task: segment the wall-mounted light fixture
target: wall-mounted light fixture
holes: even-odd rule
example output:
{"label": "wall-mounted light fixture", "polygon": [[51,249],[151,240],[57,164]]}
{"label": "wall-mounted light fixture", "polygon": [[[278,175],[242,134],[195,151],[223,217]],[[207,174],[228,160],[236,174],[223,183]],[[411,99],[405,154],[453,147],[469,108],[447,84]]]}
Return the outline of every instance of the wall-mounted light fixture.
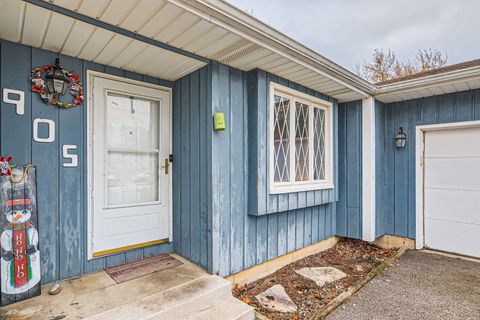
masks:
{"label": "wall-mounted light fixture", "polygon": [[403,129],[403,127],[400,127],[398,132],[395,137],[395,143],[397,148],[404,148],[406,144],[407,136]]}
{"label": "wall-mounted light fixture", "polygon": [[56,57],[55,65],[50,69],[45,77],[47,86],[49,93],[52,93],[57,100],[60,95],[64,95],[68,89],[69,79],[65,74],[60,64],[60,59]]}

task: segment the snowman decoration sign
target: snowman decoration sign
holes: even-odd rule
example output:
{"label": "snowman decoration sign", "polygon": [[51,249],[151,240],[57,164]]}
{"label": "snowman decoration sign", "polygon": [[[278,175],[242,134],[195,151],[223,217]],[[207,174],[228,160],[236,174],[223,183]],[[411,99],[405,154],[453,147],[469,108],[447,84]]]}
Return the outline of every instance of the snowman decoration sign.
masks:
{"label": "snowman decoration sign", "polygon": [[15,167],[11,169],[11,175],[0,175],[0,225],[3,226],[0,236],[1,255],[0,260],[0,293],[2,306],[40,294],[40,281],[41,277],[40,266],[39,235],[35,226],[37,219],[35,167],[28,165],[24,167]]}
{"label": "snowman decoration sign", "polygon": [[28,199],[16,199],[14,200],[8,200],[6,204],[8,209],[5,214],[7,221],[0,237],[0,241],[3,253],[0,261],[1,269],[1,274],[5,277],[2,283],[1,292],[7,294],[18,294],[26,291],[34,287],[40,280],[40,258],[38,248],[38,232],[30,221],[31,215],[31,201]]}

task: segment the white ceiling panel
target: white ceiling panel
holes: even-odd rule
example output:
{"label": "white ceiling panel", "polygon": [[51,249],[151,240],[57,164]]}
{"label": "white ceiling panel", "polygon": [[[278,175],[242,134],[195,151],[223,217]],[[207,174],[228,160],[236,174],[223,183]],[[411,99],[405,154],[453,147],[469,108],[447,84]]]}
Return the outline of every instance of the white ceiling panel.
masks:
{"label": "white ceiling panel", "polygon": [[48,2],[50,2],[54,3],[54,4],[62,7],[72,11],[78,11],[78,7],[79,8],[82,1],[83,0],[52,0]]}
{"label": "white ceiling panel", "polygon": [[21,37],[23,28],[23,22],[26,8],[26,4],[22,2],[16,1],[7,1],[2,3],[2,10],[0,10],[0,38],[10,41],[15,42],[21,41]]}
{"label": "white ceiling panel", "polygon": [[77,56],[80,58],[93,61],[97,56],[115,35],[115,33],[100,28],[96,28],[95,30]]}
{"label": "white ceiling panel", "polygon": [[110,1],[110,3],[105,10],[101,17],[102,21],[110,24],[116,26],[120,25],[126,19],[128,15],[136,9],[136,6],[141,2],[138,0],[122,0],[122,5],[118,5],[115,1]]}
{"label": "white ceiling panel", "polygon": [[141,0],[129,14],[125,17],[123,22],[121,22],[119,26],[127,30],[131,31],[136,32],[144,26],[166,3],[165,1],[161,0]]}
{"label": "white ceiling panel", "polygon": [[214,27],[216,28],[209,30],[201,36],[189,43],[185,45],[184,49],[191,52],[198,54],[200,50],[201,50],[220,40],[228,34],[228,31],[218,27]]}
{"label": "white ceiling panel", "polygon": [[236,67],[238,68],[242,66],[242,67],[249,63],[256,62],[261,60],[270,55],[271,55],[271,51],[264,49],[260,49],[253,52],[246,54],[232,62],[230,66]]}
{"label": "white ceiling panel", "polygon": [[183,14],[185,11],[178,7],[168,3],[166,3],[139,31],[138,29],[138,33],[148,37],[154,37],[161,33],[165,29]]}
{"label": "white ceiling panel", "polygon": [[148,46],[143,50],[141,51],[139,55],[138,55],[126,65],[124,67],[125,69],[130,70],[137,70],[143,66],[144,66],[155,59],[158,56],[164,53],[164,50],[161,49],[157,47],[152,46]]}
{"label": "white ceiling panel", "polygon": [[201,49],[196,52],[197,54],[211,58],[214,56],[218,57],[222,57],[224,55],[228,53],[225,49],[234,45],[243,39],[236,35],[232,33],[228,33],[216,41],[207,45]]}
{"label": "white ceiling panel", "polygon": [[77,21],[75,21],[69,36],[64,43],[62,53],[75,57],[79,54],[83,47],[94,32],[96,28],[92,25]]}
{"label": "white ceiling panel", "polygon": [[204,20],[200,20],[187,30],[180,35],[175,39],[170,42],[173,46],[180,48],[186,48],[190,44],[199,38],[212,31],[216,27],[210,23]]}
{"label": "white ceiling panel", "polygon": [[100,19],[107,7],[112,0],[82,0],[81,4],[78,10],[77,11],[82,14],[96,19]]}
{"label": "white ceiling panel", "polygon": [[57,52],[61,51],[65,42],[71,31],[75,20],[62,15],[54,14],[51,18],[45,37],[42,48],[50,51]]}
{"label": "white ceiling panel", "polygon": [[115,58],[124,51],[131,41],[131,39],[121,35],[115,34],[114,36],[102,50],[94,60],[99,63],[103,64],[110,65]]}
{"label": "white ceiling panel", "polygon": [[128,65],[149,46],[146,44],[138,41],[132,40],[123,51],[118,53],[118,54],[111,63],[118,68],[124,68]]}
{"label": "white ceiling panel", "polygon": [[[24,21],[27,23],[24,23],[21,41],[23,43],[33,47],[41,47],[48,27],[53,13],[40,7],[28,5],[26,9],[25,17]],[[33,20],[37,23],[32,23]]]}
{"label": "white ceiling panel", "polygon": [[168,25],[159,33],[154,36],[154,39],[166,43],[170,44],[172,42],[200,21],[201,19],[187,12],[185,12]]}

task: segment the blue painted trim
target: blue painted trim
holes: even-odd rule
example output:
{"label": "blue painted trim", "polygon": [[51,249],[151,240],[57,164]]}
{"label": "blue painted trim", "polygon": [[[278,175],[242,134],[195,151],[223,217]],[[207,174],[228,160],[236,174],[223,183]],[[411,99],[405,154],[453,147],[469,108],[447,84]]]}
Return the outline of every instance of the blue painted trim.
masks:
{"label": "blue painted trim", "polygon": [[64,8],[46,1],[38,0],[23,0],[23,1],[66,16],[101,28],[127,37],[133,39],[182,55],[191,58],[201,61],[205,63],[210,63],[209,59],[164,43],[144,36],[139,34],[101,21]]}
{"label": "blue painted trim", "polygon": [[337,203],[336,218],[336,234],[341,236],[360,239],[362,236],[362,154],[362,100],[339,104],[338,126],[339,164],[339,199]]}

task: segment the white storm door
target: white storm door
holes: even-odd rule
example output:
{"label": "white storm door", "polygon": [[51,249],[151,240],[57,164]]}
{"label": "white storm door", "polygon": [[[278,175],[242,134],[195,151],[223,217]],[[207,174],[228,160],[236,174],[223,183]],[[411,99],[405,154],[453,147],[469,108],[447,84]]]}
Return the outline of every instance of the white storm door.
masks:
{"label": "white storm door", "polygon": [[92,154],[92,199],[93,223],[92,256],[96,257],[136,248],[168,241],[170,233],[170,186],[171,168],[169,163],[170,145],[170,92],[134,84],[97,77],[93,77],[93,81]]}
{"label": "white storm door", "polygon": [[424,238],[426,247],[480,258],[480,127],[432,131],[425,132],[424,199],[424,217],[425,221]]}

